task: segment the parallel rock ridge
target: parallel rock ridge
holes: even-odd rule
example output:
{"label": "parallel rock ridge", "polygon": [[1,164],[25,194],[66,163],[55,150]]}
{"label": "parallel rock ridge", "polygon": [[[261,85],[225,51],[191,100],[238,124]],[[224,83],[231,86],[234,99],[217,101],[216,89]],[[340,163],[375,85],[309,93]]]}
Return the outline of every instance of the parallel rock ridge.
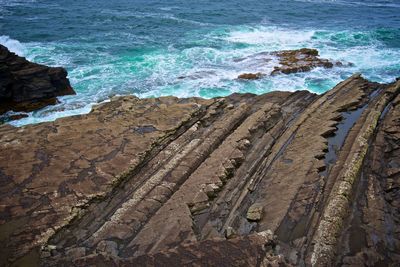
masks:
{"label": "parallel rock ridge", "polygon": [[67,78],[67,74],[66,70],[60,67],[54,68],[30,62],[25,59],[11,52],[4,46],[0,45],[0,115],[10,110],[17,111],[22,111],[29,112],[57,102],[56,96],[68,95],[75,94]]}
{"label": "parallel rock ridge", "polygon": [[131,96],[119,97],[98,106],[89,114],[65,118],[51,122],[17,128],[6,125],[0,126],[0,265],[24,264],[48,266],[60,265],[93,266],[104,264],[108,266],[268,266],[397,265],[400,261],[400,186],[400,131],[399,125],[400,81],[389,84],[372,83],[358,75],[354,75],[323,95],[316,95],[306,91],[269,93],[263,95],[239,94],[213,99],[163,97],[154,99],[141,99]]}

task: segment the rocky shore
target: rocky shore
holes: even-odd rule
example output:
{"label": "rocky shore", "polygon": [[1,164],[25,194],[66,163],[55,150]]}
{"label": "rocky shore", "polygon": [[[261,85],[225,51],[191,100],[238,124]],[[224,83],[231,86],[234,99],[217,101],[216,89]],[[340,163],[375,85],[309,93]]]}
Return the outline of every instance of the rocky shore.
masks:
{"label": "rocky shore", "polygon": [[[24,58],[17,55],[11,52],[4,46],[0,44],[0,115],[9,111],[17,111],[28,112],[42,108],[48,105],[53,105],[57,103],[57,96],[68,95],[75,94],[67,78],[67,74],[66,70],[60,67],[56,68],[46,66],[30,62]],[[20,115],[10,119],[17,119],[25,115]]]}
{"label": "rocky shore", "polygon": [[268,93],[263,95],[238,94],[212,99],[166,97],[150,99],[140,99],[133,96],[115,97],[109,102],[95,106],[89,114],[64,118],[49,122],[17,128],[7,125],[0,125],[0,265],[83,266],[271,266],[394,266],[400,262],[400,119],[400,81],[389,84],[373,83],[356,74],[319,96],[306,91]]}

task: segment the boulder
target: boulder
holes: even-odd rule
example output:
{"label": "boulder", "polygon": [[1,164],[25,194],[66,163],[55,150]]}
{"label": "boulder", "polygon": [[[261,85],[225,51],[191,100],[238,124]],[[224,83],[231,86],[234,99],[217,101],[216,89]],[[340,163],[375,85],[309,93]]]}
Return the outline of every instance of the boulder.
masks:
{"label": "boulder", "polygon": [[247,212],[246,218],[250,221],[259,221],[262,217],[263,210],[263,206],[262,205],[258,203],[254,203],[254,204],[250,206]]}

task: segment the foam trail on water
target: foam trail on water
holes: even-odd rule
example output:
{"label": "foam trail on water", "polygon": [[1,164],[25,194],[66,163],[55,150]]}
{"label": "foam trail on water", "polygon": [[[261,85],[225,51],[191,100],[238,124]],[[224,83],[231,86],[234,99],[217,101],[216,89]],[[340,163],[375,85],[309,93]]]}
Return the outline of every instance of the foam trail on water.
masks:
{"label": "foam trail on water", "polygon": [[77,115],[86,114],[90,112],[92,108],[92,106],[96,103],[89,103],[82,107],[78,108],[61,111],[55,112],[56,111],[50,112],[43,112],[47,115],[39,116],[34,113],[41,112],[48,110],[46,108],[39,111],[28,113],[29,117],[23,118],[22,119],[9,122],[9,124],[18,127],[30,124],[53,121],[59,118]]}

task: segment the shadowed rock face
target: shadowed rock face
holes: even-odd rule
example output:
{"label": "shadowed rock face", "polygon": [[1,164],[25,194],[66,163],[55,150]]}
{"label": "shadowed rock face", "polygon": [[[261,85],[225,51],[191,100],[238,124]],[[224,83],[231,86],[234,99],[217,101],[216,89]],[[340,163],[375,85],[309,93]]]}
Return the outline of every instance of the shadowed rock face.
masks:
{"label": "shadowed rock face", "polygon": [[398,264],[400,247],[396,235],[399,231],[397,164],[398,124],[400,82],[384,85],[370,82],[355,74],[321,96],[304,91],[270,93],[258,96],[250,94],[234,94],[225,98],[207,100],[195,98],[181,99],[170,97],[151,99],[139,99],[131,96],[115,98],[110,102],[98,106],[89,114],[18,128],[7,125],[0,126],[0,244],[1,264],[61,265],[154,266],[288,266],[292,265],[321,266],[340,264],[372,265],[377,263]]}
{"label": "shadowed rock face", "polygon": [[30,62],[24,58],[18,56],[11,52],[4,46],[0,45],[0,115],[10,110],[28,112],[50,105],[57,104],[56,96],[68,95],[75,94],[67,78],[67,72],[62,68],[54,68]]}

